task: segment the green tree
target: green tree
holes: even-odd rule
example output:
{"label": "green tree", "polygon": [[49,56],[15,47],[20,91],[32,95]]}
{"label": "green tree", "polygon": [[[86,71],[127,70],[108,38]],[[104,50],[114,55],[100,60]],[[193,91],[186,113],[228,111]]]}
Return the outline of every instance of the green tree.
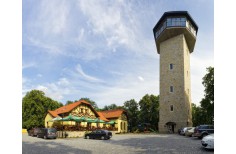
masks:
{"label": "green tree", "polygon": [[205,88],[204,92],[205,92],[204,98],[201,100],[200,105],[202,109],[202,114],[206,117],[204,122],[202,123],[213,124],[214,116],[214,67],[208,67],[207,70],[207,74],[203,77],[203,81],[202,84],[203,84]]}
{"label": "green tree", "polygon": [[205,116],[203,111],[201,107],[200,106],[196,106],[193,102],[192,105],[192,118],[193,126],[195,127],[204,123],[201,122],[205,121]]}
{"label": "green tree", "polygon": [[73,101],[68,100],[65,105],[68,105],[74,103]]}
{"label": "green tree", "polygon": [[138,124],[138,114],[139,112],[138,107],[138,103],[133,99],[130,100],[125,102],[124,105],[124,109],[127,111],[128,117],[129,128],[131,131],[135,129]]}
{"label": "green tree", "polygon": [[213,119],[214,121],[214,68],[212,67],[208,67],[207,69],[207,73],[203,78],[202,84],[203,84],[205,88],[204,92],[205,92],[204,98],[201,100],[200,105],[201,106],[197,106],[194,104],[192,104],[192,117],[193,125],[196,126],[202,124],[212,124],[214,123]]}
{"label": "green tree", "polygon": [[27,92],[27,93],[22,100],[22,127],[28,129],[28,128],[37,127],[43,127],[44,125],[44,120],[48,110],[54,110],[62,106],[63,106],[63,104],[53,100],[50,98],[45,96],[44,92],[37,90],[33,90],[29,92]]}
{"label": "green tree", "polygon": [[82,98],[79,100],[84,100],[91,104],[92,106],[95,110],[99,110],[98,106],[97,106],[96,102],[88,98]]}
{"label": "green tree", "polygon": [[119,109],[123,109],[123,106],[117,106],[116,104],[112,104],[110,105],[105,105],[103,109],[101,109],[102,111],[109,110]]}
{"label": "green tree", "polygon": [[151,95],[146,94],[139,102],[140,110],[139,118],[141,123],[150,123],[154,129],[156,129],[158,128],[159,114],[159,96]]}

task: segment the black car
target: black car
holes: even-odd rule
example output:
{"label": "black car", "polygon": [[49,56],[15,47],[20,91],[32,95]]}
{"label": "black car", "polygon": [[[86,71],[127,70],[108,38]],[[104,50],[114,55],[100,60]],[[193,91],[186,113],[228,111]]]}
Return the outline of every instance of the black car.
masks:
{"label": "black car", "polygon": [[194,132],[192,136],[195,137],[197,137],[201,139],[206,136],[210,134],[213,134],[214,132],[214,126],[212,125],[201,125],[197,126],[194,130]]}
{"label": "black car", "polygon": [[52,139],[56,139],[57,137],[57,130],[54,128],[41,128],[37,134],[37,137],[40,138],[48,139],[48,138]]}
{"label": "black car", "polygon": [[84,137],[86,139],[102,139],[102,140],[106,139],[110,139],[112,136],[112,132],[111,132],[107,130],[96,130],[94,131],[90,132],[92,133],[86,133]]}

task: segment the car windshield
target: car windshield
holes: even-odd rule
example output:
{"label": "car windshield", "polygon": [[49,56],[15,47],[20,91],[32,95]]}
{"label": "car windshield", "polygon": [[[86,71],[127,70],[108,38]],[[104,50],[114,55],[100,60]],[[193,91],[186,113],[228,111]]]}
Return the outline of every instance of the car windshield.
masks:
{"label": "car windshield", "polygon": [[48,132],[51,133],[55,133],[56,131],[56,129],[48,129]]}

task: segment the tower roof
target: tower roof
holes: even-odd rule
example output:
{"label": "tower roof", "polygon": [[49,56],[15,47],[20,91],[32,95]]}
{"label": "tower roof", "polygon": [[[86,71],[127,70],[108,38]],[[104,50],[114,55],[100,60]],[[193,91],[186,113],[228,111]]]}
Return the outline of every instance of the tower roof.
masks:
{"label": "tower roof", "polygon": [[153,32],[155,32],[157,28],[161,25],[162,21],[167,17],[172,16],[172,17],[177,16],[183,16],[187,17],[187,19],[191,21],[192,24],[196,30],[197,32],[198,30],[198,26],[192,18],[188,12],[189,11],[168,11],[170,12],[165,12],[159,20],[153,29]]}
{"label": "tower roof", "polygon": [[188,48],[190,53],[192,53],[195,45],[198,28],[197,24],[195,22],[192,18],[187,11],[171,11],[169,12],[165,12],[159,20],[153,29],[153,32],[156,44],[158,54],[159,52],[160,54],[160,43],[165,41],[178,35],[183,34],[187,43]]}

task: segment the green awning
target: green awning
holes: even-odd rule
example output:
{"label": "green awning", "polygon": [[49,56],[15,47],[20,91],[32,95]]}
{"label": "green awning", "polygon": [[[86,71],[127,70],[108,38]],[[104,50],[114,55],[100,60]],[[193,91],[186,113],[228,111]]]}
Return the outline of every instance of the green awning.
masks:
{"label": "green awning", "polygon": [[108,121],[110,122],[106,122],[106,124],[116,124],[116,122],[114,121]]}
{"label": "green awning", "polygon": [[86,118],[84,117],[80,117],[74,116],[70,114],[70,115],[66,117],[61,119],[61,121],[71,121],[82,122],[86,120]]}

